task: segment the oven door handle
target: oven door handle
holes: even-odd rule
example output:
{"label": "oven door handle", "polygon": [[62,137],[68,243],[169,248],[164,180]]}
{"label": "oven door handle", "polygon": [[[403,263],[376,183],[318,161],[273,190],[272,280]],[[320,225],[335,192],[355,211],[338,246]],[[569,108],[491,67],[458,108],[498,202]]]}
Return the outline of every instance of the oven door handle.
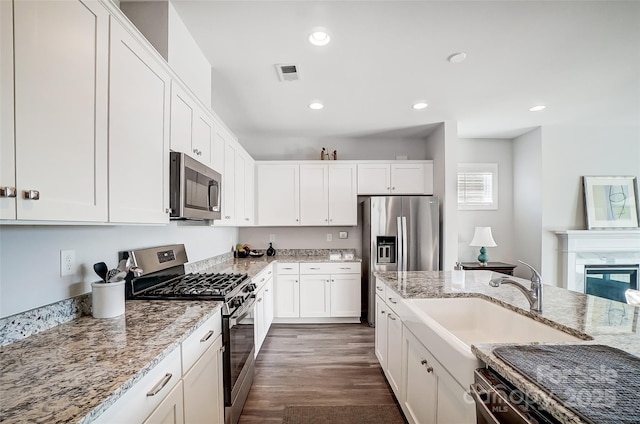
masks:
{"label": "oven door handle", "polygon": [[255,297],[251,296],[245,304],[240,309],[235,311],[229,318],[229,328],[232,328],[247,315],[251,312],[256,302]]}

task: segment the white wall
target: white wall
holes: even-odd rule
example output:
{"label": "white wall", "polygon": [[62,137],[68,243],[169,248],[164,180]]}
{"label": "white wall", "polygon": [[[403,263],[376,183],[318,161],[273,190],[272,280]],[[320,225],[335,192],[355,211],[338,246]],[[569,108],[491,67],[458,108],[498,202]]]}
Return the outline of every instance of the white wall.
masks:
{"label": "white wall", "polygon": [[208,107],[212,107],[211,96],[211,65],[206,58],[181,19],[171,2],[169,2],[168,19],[169,30],[168,47],[168,62],[171,67],[190,88],[199,99]]}
{"label": "white wall", "polygon": [[[91,291],[90,283],[99,280],[92,269],[95,262],[105,262],[111,269],[117,265],[119,251],[177,243],[185,243],[189,260],[193,262],[228,252],[237,242],[239,229],[206,226],[200,223],[179,223],[173,222],[165,226],[0,226],[0,316],[4,317]],[[60,277],[60,253],[61,249],[75,249],[78,274],[68,277]]]}
{"label": "white wall", "polygon": [[457,156],[458,144],[456,122],[447,121],[437,127],[426,139],[427,157],[434,160],[434,195],[438,196],[440,203],[441,237],[441,269],[450,271],[458,260],[457,193]]}
{"label": "white wall", "polygon": [[552,278],[559,281],[561,268],[558,264],[558,240],[553,231],[571,229],[587,229],[584,214],[582,176],[597,175],[613,176],[617,175],[640,176],[640,126],[628,127],[589,125],[545,126],[542,131],[542,263],[542,269],[548,280]]}
{"label": "white wall", "polygon": [[344,138],[326,139],[285,137],[253,136],[240,137],[240,142],[255,160],[319,160],[321,151],[324,146],[329,151],[337,150],[338,160],[395,160],[397,156],[406,156],[411,160],[420,160],[429,159],[424,139],[363,139],[359,138],[351,139]]}
{"label": "white wall", "polygon": [[492,228],[492,234],[498,247],[487,248],[487,253],[490,261],[515,263],[513,231],[513,173],[512,164],[513,142],[509,139],[458,139],[458,163],[496,163],[498,167],[498,210],[458,210],[458,257],[461,262],[476,262],[479,254],[479,248],[469,246],[476,226],[488,226]]}
{"label": "white wall", "polygon": [[[239,243],[249,243],[253,248],[260,249],[267,249],[270,238],[270,235],[275,235],[275,242],[273,242],[273,246],[276,250],[281,249],[356,249],[356,254],[360,255],[361,247],[361,227],[256,227],[254,228],[241,228],[238,235]],[[349,234],[347,239],[339,239],[338,234],[341,231],[345,231]],[[332,234],[332,241],[327,241],[327,234]]]}
{"label": "white wall", "polygon": [[171,2],[167,0],[150,1],[123,1],[120,5],[121,9],[147,39],[164,58],[180,78],[207,107],[211,107],[211,66],[199,47],[193,38]]}
{"label": "white wall", "polygon": [[[513,249],[513,257],[528,263],[542,272],[541,262],[542,246],[542,169],[541,144],[542,130],[537,128],[513,140],[513,238],[514,242]],[[515,269],[515,275],[524,278],[530,277],[531,273],[522,266]],[[554,284],[557,282],[543,273],[544,283]]]}

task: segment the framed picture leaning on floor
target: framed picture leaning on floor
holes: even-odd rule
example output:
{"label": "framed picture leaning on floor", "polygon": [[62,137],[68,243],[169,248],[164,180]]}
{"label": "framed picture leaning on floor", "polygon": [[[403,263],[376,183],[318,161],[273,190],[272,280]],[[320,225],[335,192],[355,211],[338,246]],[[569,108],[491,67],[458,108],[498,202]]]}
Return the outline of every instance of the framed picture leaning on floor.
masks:
{"label": "framed picture leaning on floor", "polygon": [[636,177],[630,176],[583,176],[587,229],[638,228],[637,182]]}

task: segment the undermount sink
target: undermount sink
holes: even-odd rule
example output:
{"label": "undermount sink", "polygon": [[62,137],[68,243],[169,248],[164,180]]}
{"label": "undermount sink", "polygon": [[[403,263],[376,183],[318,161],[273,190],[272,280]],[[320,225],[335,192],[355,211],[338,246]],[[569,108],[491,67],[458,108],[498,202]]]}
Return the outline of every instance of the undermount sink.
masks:
{"label": "undermount sink", "polygon": [[413,332],[419,333],[423,340],[428,340],[428,347],[444,366],[460,383],[463,387],[467,387],[473,379],[473,370],[481,365],[471,350],[471,344],[499,343],[560,342],[581,342],[581,339],[491,302],[480,298],[431,298],[429,299],[405,299],[404,301],[411,313],[407,325]]}

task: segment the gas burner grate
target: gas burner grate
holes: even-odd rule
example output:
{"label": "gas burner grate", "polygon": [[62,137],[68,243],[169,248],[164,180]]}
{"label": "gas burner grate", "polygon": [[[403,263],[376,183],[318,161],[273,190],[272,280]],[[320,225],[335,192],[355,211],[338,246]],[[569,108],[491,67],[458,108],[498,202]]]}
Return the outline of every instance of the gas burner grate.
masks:
{"label": "gas burner grate", "polygon": [[145,291],[144,296],[173,297],[187,298],[198,296],[217,298],[223,299],[250,277],[246,274],[230,274],[218,273],[216,274],[188,274],[168,282]]}

